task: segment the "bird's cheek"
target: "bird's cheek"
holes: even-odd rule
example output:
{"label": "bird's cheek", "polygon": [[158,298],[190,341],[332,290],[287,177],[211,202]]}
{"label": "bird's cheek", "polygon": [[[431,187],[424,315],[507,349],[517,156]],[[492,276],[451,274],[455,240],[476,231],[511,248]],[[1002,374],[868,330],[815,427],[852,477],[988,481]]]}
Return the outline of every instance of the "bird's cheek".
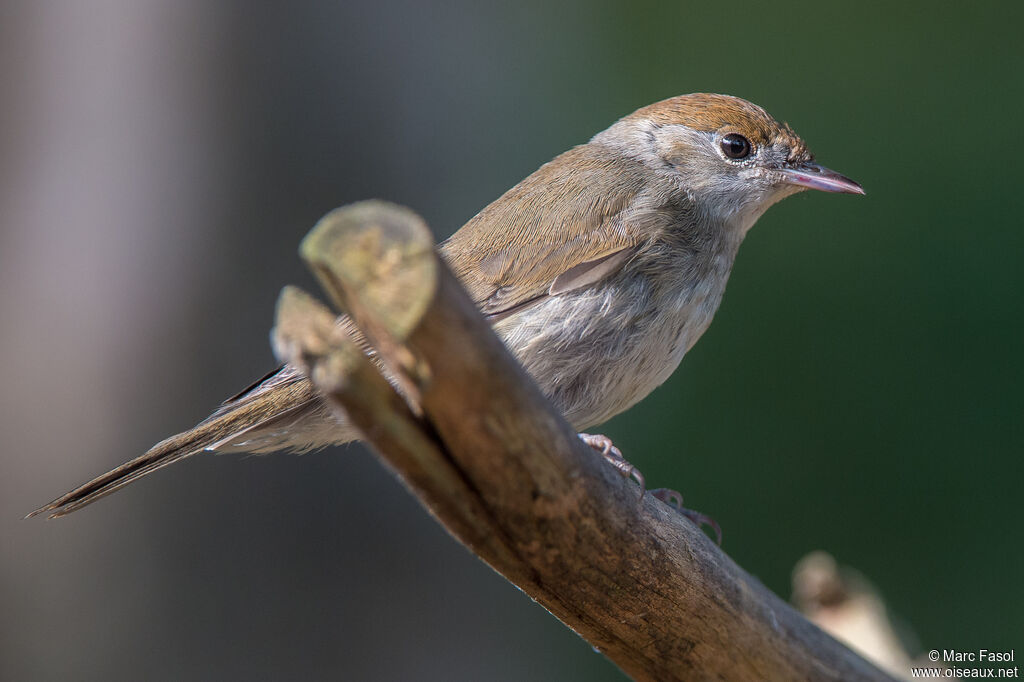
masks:
{"label": "bird's cheek", "polygon": [[675,153],[663,158],[668,165],[681,172],[686,172],[690,166],[690,161],[689,157],[681,153]]}

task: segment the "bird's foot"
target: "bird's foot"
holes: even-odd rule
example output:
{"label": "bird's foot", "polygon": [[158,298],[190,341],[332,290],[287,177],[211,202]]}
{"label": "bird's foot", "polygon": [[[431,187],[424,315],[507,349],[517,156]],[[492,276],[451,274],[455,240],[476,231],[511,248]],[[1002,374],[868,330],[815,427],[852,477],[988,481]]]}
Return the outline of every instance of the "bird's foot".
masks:
{"label": "bird's foot", "polygon": [[626,460],[620,451],[607,436],[599,434],[578,433],[580,439],[591,448],[597,451],[626,478],[633,478],[640,486],[642,499],[645,489],[645,478],[639,470]]}
{"label": "bird's foot", "polygon": [[[598,452],[626,478],[633,478],[640,486],[642,500],[645,490],[645,479],[642,473],[623,457],[621,452],[606,435],[599,434],[578,433],[580,439],[590,447]],[[683,499],[681,493],[670,489],[662,488],[651,491],[654,497],[674,508],[681,514],[700,528],[708,527],[713,531],[717,544],[721,547],[722,537],[721,526],[712,518],[700,512],[682,507]]]}
{"label": "bird's foot", "polygon": [[682,507],[683,499],[681,493],[670,489],[662,488],[651,491],[652,496],[673,507],[682,515],[690,520],[700,528],[702,529],[706,526],[714,532],[716,543],[721,547],[722,539],[722,533],[720,525],[712,518],[700,512]]}

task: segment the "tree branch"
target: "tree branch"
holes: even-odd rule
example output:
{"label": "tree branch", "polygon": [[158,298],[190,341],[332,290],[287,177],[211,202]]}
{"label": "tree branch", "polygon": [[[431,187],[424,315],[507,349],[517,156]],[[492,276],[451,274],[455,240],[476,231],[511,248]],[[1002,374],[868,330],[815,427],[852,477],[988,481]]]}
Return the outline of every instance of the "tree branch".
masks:
{"label": "tree branch", "polygon": [[[879,680],[892,679],[817,628],[737,566],[696,527],[670,507],[640,492],[585,446],[505,348],[435,252],[427,225],[409,210],[378,202],[365,202],[328,213],[305,239],[300,251],[334,303],[352,318],[364,338],[344,331],[330,311],[293,287],[283,291],[273,338],[280,359],[303,368],[328,403],[348,416],[378,453],[449,532],[637,680],[729,679],[734,680]],[[376,352],[372,360],[359,349],[368,343]]]}

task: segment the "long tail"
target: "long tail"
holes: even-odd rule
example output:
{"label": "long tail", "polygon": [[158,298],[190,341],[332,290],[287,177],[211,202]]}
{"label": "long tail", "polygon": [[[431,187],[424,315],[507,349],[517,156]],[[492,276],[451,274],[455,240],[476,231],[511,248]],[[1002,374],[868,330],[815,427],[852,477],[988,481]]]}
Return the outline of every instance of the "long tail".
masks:
{"label": "long tail", "polygon": [[307,410],[316,403],[315,393],[308,382],[285,372],[278,372],[222,405],[218,411],[192,429],[163,440],[141,455],[71,491],[29,514],[25,518],[51,512],[50,518],[65,516],[159,469],[203,451],[216,449],[222,443],[229,446],[244,434],[288,418],[297,417],[296,413]]}

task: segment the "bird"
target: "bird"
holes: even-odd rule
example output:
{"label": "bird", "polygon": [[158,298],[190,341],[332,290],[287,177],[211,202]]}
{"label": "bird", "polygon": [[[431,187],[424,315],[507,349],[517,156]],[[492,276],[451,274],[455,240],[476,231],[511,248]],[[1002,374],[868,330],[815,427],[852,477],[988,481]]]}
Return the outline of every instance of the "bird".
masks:
{"label": "bird", "polygon": [[[672,97],[641,108],[542,166],[474,216],[439,247],[439,253],[513,355],[586,442],[608,456],[622,456],[604,436],[581,433],[634,406],[668,378],[709,325],[720,304],[741,241],[762,214],[774,203],[806,189],[864,195],[860,184],[816,163],[805,142],[789,127],[745,99],[721,94],[696,93]],[[286,364],[231,398],[193,428],[163,440],[143,454],[61,496],[31,513],[60,517],[77,510],[160,468],[201,452],[307,452],[356,440],[359,435],[345,419],[330,410],[298,369]]]}

